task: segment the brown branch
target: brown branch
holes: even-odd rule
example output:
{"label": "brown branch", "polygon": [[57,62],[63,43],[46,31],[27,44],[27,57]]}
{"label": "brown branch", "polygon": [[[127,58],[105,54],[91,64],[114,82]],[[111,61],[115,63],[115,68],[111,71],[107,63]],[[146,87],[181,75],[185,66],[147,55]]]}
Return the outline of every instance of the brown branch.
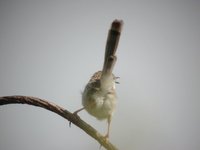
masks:
{"label": "brown branch", "polygon": [[0,97],[0,105],[13,104],[19,103],[20,104],[27,104],[35,106],[41,107],[48,110],[53,112],[61,116],[74,124],[83,130],[89,135],[95,139],[104,147],[109,150],[117,150],[117,148],[107,140],[96,130],[88,124],[81,119],[80,118],[79,116],[75,115],[67,110],[57,105],[42,99],[34,97],[22,96],[7,96],[3,97]]}

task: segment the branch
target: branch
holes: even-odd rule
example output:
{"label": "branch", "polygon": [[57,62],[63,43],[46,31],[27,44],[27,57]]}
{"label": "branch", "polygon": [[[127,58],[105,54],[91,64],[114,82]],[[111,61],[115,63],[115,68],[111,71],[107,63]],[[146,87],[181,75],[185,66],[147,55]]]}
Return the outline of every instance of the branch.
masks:
{"label": "branch", "polygon": [[19,103],[20,104],[27,104],[35,106],[41,107],[48,110],[53,112],[61,116],[74,124],[83,130],[89,135],[95,139],[104,147],[109,150],[117,150],[117,148],[107,140],[96,130],[91,126],[82,120],[79,116],[75,115],[67,110],[57,105],[42,99],[34,97],[22,96],[6,96],[4,97],[0,97],[0,105],[13,104]]}

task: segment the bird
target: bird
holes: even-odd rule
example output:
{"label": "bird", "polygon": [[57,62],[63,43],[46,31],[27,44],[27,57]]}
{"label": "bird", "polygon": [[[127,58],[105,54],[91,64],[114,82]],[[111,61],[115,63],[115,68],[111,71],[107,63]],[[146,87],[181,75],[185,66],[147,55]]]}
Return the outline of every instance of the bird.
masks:
{"label": "bird", "polygon": [[120,77],[116,77],[113,73],[113,69],[117,60],[116,52],[118,45],[122,29],[123,23],[123,22],[124,21],[115,19],[111,24],[111,26],[108,32],[107,40],[105,50],[104,61],[102,70],[98,71],[94,73],[85,87],[85,88],[82,94],[82,103],[83,107],[74,112],[73,114],[77,115],[78,113],[79,112],[85,109],[89,114],[95,117],[99,120],[107,120],[108,125],[106,135],[104,136],[107,140],[109,137],[111,120],[116,107],[116,104],[117,96],[115,88],[115,84],[118,83],[117,80]]}

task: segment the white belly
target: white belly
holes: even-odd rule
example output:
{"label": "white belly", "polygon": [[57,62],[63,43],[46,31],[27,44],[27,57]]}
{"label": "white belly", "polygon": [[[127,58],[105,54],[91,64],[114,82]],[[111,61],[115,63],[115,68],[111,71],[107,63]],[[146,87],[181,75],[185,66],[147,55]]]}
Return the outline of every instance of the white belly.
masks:
{"label": "white belly", "polygon": [[112,116],[115,109],[116,103],[116,95],[112,93],[103,94],[103,93],[99,91],[100,92],[93,93],[95,94],[90,94],[86,92],[83,95],[82,99],[82,103],[85,108],[89,114],[93,115],[95,117],[100,120],[106,119],[110,116]]}

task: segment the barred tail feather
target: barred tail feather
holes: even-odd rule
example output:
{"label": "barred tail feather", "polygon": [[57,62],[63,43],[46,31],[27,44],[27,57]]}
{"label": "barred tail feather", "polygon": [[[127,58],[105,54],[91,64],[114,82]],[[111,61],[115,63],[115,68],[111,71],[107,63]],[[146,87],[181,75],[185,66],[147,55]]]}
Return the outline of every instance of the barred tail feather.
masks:
{"label": "barred tail feather", "polygon": [[107,75],[105,76],[110,75],[111,75],[116,61],[117,59],[117,57],[115,55],[117,48],[119,40],[122,27],[123,23],[123,21],[119,20],[114,20],[111,25],[111,27],[108,33],[107,41],[105,51],[104,63],[103,67],[102,76]]}

